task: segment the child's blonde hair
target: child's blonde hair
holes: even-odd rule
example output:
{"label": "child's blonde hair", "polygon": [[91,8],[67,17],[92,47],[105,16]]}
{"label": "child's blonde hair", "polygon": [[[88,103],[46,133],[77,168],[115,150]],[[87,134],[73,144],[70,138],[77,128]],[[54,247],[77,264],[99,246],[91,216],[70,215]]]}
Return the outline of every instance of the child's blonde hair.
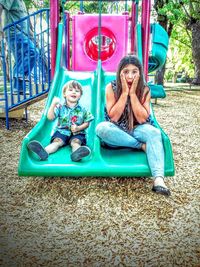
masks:
{"label": "child's blonde hair", "polygon": [[80,83],[79,82],[74,80],[72,80],[68,81],[68,82],[64,84],[63,89],[63,95],[67,89],[72,88],[76,88],[80,90],[82,96],[83,92],[82,87]]}

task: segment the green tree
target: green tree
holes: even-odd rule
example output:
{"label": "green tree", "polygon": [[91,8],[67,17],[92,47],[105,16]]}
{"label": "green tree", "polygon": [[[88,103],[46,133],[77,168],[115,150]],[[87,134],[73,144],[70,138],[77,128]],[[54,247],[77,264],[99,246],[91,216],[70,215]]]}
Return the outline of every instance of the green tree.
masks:
{"label": "green tree", "polygon": [[[176,0],[154,0],[154,7],[158,15],[158,21],[166,30],[168,32],[169,38],[171,37],[173,38],[172,34],[172,30],[183,25],[183,32],[187,33],[189,42],[188,43],[192,50],[192,57],[195,70],[195,77],[192,83],[200,84],[200,41],[199,43],[200,37],[200,2],[195,0],[182,0],[184,1]],[[165,65],[157,74],[157,81],[162,84],[163,84],[165,69]],[[180,36],[176,37],[178,41],[183,43]],[[191,64],[191,60],[189,60],[188,64]],[[186,50],[186,45],[185,48]]]}
{"label": "green tree", "polygon": [[[125,11],[125,1],[119,2],[121,1],[102,1],[101,4],[101,13],[109,13],[113,11],[117,12],[121,12]],[[83,1],[83,8],[85,13],[90,13],[88,14],[94,13],[98,14],[99,12],[99,1]],[[68,1],[62,0],[62,3],[66,3],[64,5],[65,9],[73,13],[79,11],[80,7],[80,1]]]}
{"label": "green tree", "polygon": [[183,0],[185,1],[180,1],[180,4],[184,12],[185,16],[183,17],[183,21],[185,26],[187,30],[191,32],[192,55],[192,56],[195,68],[195,77],[193,81],[194,84],[200,85],[200,1],[194,0]]}
{"label": "green tree", "polygon": [[185,29],[186,28],[182,25],[183,24],[179,25],[178,24],[174,26],[171,36],[170,41],[170,48],[168,52],[167,63],[167,68],[165,74],[165,78],[169,77],[168,78],[172,79],[175,83],[177,76],[177,74],[181,72],[184,77],[194,77],[194,66],[192,63],[192,57],[191,40],[191,36],[190,34],[189,36]]}
{"label": "green tree", "polygon": [[[173,2],[168,0],[155,0],[154,3],[154,7],[157,13],[157,20],[160,25],[165,29],[168,34],[169,38],[170,39],[174,25],[178,19],[179,10],[177,5],[175,9],[175,7]],[[161,69],[156,72],[156,82],[159,84],[163,84],[164,82],[164,78],[166,66],[166,62],[162,67]]]}
{"label": "green tree", "polygon": [[35,0],[24,0],[26,6],[29,11],[31,8],[39,9],[47,7],[49,7],[49,0],[37,0],[39,1]]}

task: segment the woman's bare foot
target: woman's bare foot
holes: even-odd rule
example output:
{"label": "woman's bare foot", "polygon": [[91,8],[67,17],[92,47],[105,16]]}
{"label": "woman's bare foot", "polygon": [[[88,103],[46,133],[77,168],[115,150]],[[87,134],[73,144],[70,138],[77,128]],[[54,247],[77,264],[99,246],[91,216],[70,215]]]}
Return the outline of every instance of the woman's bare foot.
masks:
{"label": "woman's bare foot", "polygon": [[141,147],[141,148],[145,153],[146,151],[146,144],[144,142]]}

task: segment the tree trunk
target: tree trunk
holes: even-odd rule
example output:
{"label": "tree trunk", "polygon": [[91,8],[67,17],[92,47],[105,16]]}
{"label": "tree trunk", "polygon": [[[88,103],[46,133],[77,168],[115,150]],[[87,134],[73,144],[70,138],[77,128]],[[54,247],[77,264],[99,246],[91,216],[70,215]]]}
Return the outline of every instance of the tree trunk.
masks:
{"label": "tree trunk", "polygon": [[[154,7],[158,15],[158,19],[157,17],[158,22],[165,30],[168,34],[169,39],[172,33],[173,25],[169,20],[167,16],[162,14],[159,14],[159,8],[163,8],[168,1],[163,1],[155,0],[154,3]],[[166,63],[160,69],[156,71],[155,79],[155,83],[163,85],[164,83],[164,79]]]}
{"label": "tree trunk", "polygon": [[164,64],[161,69],[157,70],[156,73],[155,78],[155,82],[156,84],[160,84],[163,85],[164,83],[164,79],[165,69],[165,65],[167,64]]}
{"label": "tree trunk", "polygon": [[[162,67],[161,69],[156,72],[155,81],[158,84],[164,85],[164,77],[165,73],[166,61],[165,63]],[[159,24],[166,30],[168,34],[168,35],[169,40],[172,32],[172,30],[174,25],[170,22],[168,21],[167,17],[163,17],[165,18],[165,20],[159,21]]]}
{"label": "tree trunk", "polygon": [[196,23],[194,23],[191,25],[192,37],[192,52],[193,60],[195,67],[195,77],[192,82],[193,84],[200,85],[200,21],[196,21]]}

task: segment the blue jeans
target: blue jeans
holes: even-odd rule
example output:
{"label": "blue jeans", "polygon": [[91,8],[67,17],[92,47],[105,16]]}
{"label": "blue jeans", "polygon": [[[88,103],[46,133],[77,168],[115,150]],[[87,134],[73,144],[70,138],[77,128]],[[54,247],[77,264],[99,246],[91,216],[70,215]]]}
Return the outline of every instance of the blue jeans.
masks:
{"label": "blue jeans", "polygon": [[146,145],[146,152],[147,158],[151,172],[153,177],[157,177],[160,176],[164,177],[164,150],[163,146],[161,133],[159,129],[147,123],[139,125],[130,132],[130,134],[127,133],[114,124],[108,121],[106,121],[98,124],[96,128],[96,133],[99,138],[106,144],[111,147],[128,147],[136,149],[141,149],[142,144],[145,143]]}
{"label": "blue jeans", "polygon": [[34,44],[25,34],[21,33],[16,33],[16,38],[12,35],[8,41],[10,41],[8,44],[13,54],[15,61],[15,63],[13,69],[14,87],[20,89],[22,89],[22,84],[24,84],[24,80],[23,82],[24,76],[28,76],[29,74],[32,70],[37,60],[38,56],[38,50],[35,46]]}

